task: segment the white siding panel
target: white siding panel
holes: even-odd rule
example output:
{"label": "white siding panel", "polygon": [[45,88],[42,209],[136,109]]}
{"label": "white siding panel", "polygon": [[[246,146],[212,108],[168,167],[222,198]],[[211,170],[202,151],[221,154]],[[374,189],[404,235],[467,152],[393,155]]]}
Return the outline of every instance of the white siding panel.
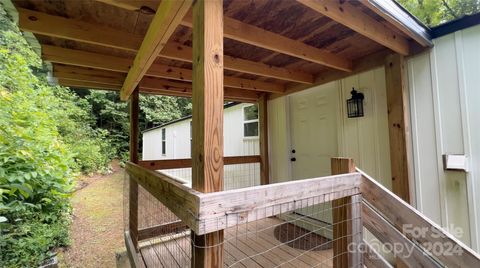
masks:
{"label": "white siding panel", "polygon": [[[467,244],[471,245],[474,249],[479,250],[479,224],[478,217],[480,213],[478,203],[480,188],[479,168],[480,164],[480,108],[479,104],[480,96],[478,88],[480,83],[480,26],[475,26],[434,40],[435,47],[430,51],[412,58],[408,60],[409,85],[412,105],[412,128],[414,151],[415,173],[417,200],[418,207],[431,218],[447,228],[461,228],[464,233],[459,238]],[[457,171],[443,171],[442,154],[466,154],[471,169],[467,172]]]}

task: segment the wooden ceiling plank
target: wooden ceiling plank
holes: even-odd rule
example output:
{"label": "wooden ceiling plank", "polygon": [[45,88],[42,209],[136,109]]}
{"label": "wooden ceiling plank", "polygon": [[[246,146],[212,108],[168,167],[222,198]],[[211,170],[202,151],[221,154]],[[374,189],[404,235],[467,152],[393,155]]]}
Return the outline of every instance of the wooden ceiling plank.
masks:
{"label": "wooden ceiling plank", "polygon": [[[21,8],[18,8],[19,16],[19,26],[22,30],[38,34],[92,44],[120,49],[134,52],[138,51],[142,41],[142,36],[117,30],[109,27],[100,26],[79,20],[65,18],[44,13]],[[313,84],[314,78],[312,74],[294,70],[277,67],[257,62],[250,61],[225,55],[224,60],[225,69],[245,73],[305,84]],[[192,62],[192,48],[176,42],[168,42],[159,54],[160,57],[188,62]]]}
{"label": "wooden ceiling plank", "polygon": [[[47,45],[42,45],[42,55],[44,60],[56,63],[99,69],[116,72],[127,73],[132,60],[127,58],[123,58],[95,53],[69,49]],[[228,76],[225,76],[225,85],[228,87],[250,90],[274,93],[282,93],[285,89],[284,85],[276,83],[271,83]],[[145,76],[150,76],[190,82],[192,81],[192,70],[154,63],[146,73]]]}
{"label": "wooden ceiling plank", "polygon": [[175,1],[162,1],[151,23],[133,63],[132,67],[129,71],[125,80],[120,94],[122,100],[127,100],[132,91],[133,91],[157,57],[181,21],[192,5],[192,0],[179,0]]}
{"label": "wooden ceiling plank", "polygon": [[409,42],[403,37],[398,35],[391,29],[366,14],[346,1],[333,1],[311,0],[296,0],[300,3],[335,21],[380,44],[400,54],[405,55],[409,55]]}
{"label": "wooden ceiling plank", "polygon": [[32,32],[38,34],[60,38],[65,38],[71,40],[99,45],[136,52],[142,43],[142,36],[129,33],[112,28],[86,22],[80,20],[70,19],[58,16],[54,16],[39,12],[22,8],[17,8],[19,15],[19,27],[24,31]]}
{"label": "wooden ceiling plank", "polygon": [[[279,34],[274,33],[240,21],[224,16],[224,36],[227,38],[277,52],[326,66],[343,71],[351,71],[352,65],[351,61],[338,56],[326,50],[310,46],[302,42],[288,38]],[[184,18],[181,23],[183,26],[192,27],[192,17],[190,12]]]}

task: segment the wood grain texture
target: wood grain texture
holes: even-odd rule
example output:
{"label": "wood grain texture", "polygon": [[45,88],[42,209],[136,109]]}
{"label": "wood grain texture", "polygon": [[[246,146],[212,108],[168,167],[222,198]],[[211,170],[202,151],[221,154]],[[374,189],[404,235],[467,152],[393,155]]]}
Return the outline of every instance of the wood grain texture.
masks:
{"label": "wood grain texture", "polygon": [[[205,193],[222,191],[224,186],[223,177],[224,173],[223,152],[223,102],[224,98],[223,35],[223,0],[197,0],[193,6],[193,18],[194,22],[193,33],[193,63],[192,126],[192,188]],[[198,247],[194,247],[192,251],[192,267],[223,267],[223,230],[215,232],[206,234],[202,236],[192,233],[192,239]]]}
{"label": "wood grain texture", "polygon": [[351,4],[347,1],[333,1],[311,0],[296,0],[304,5],[309,7],[323,15],[328,17],[341,24],[357,32],[394,51],[403,55],[409,55],[409,46],[408,41],[403,36],[399,35],[388,27],[369,16],[362,11]]}
{"label": "wood grain texture", "polygon": [[[129,51],[137,52],[142,42],[143,36],[114,29],[109,27],[101,26],[80,20],[65,18],[31,10],[19,8],[19,27],[23,30],[43,35],[61,38]],[[313,83],[313,75],[308,73],[303,72],[290,69],[282,68],[229,56],[225,56],[224,62],[225,69],[235,71],[280,79],[288,81],[304,83],[309,84]],[[164,58],[178,60],[188,62],[192,62],[192,48],[170,40],[163,48],[158,56]],[[56,25],[59,27],[51,27],[51,25]]]}
{"label": "wood grain texture", "polygon": [[359,194],[359,175],[358,173],[331,176],[264,185],[205,194],[199,196],[200,201],[198,219],[197,233],[207,233],[244,223],[254,221],[283,213],[353,195]]}
{"label": "wood grain texture", "polygon": [[128,255],[131,267],[135,268],[139,268],[144,267],[144,263],[139,260],[136,247],[135,247],[130,235],[129,231],[126,231],[124,234],[124,239],[127,251],[127,255]]}
{"label": "wood grain texture", "polygon": [[404,236],[398,230],[393,227],[383,218],[368,205],[364,203],[362,206],[362,211],[364,226],[376,237],[383,243],[386,243],[392,245],[401,245],[404,250],[395,250],[394,255],[399,258],[410,267],[423,267],[438,268],[439,266],[437,262],[411,241]]}
{"label": "wood grain texture", "polygon": [[199,192],[185,186],[170,176],[166,174],[145,169],[134,163],[128,162],[125,168],[126,172],[146,190],[156,198],[186,224],[194,230],[197,221],[195,215],[198,215]]}
{"label": "wood grain texture", "polygon": [[260,158],[260,183],[263,185],[270,183],[269,166],[269,154],[268,131],[268,96],[263,93],[258,102],[259,124],[259,136]]}
{"label": "wood grain texture", "polygon": [[[432,47],[433,43],[429,40],[421,37],[421,36],[414,33],[407,27],[403,24],[401,23],[395,18],[384,12],[378,8],[373,3],[368,0],[359,0],[363,5],[367,7],[376,14],[380,16],[387,21],[394,27],[398,29],[403,33],[413,39],[420,44],[425,47]],[[394,5],[393,1],[389,1],[393,4]]]}
{"label": "wood grain texture", "polygon": [[[130,101],[129,107],[130,113],[130,129],[129,154],[129,158],[130,162],[134,163],[138,163],[139,134],[139,110],[140,112],[139,103],[139,92],[137,88],[131,96]],[[134,179],[130,178],[129,183],[129,231],[130,237],[136,251],[138,251],[138,184]]]}
{"label": "wood grain texture", "polygon": [[180,221],[173,221],[175,222],[171,222],[159,225],[141,229],[138,230],[138,240],[144,240],[156,237],[173,233],[178,233],[182,231],[185,231],[187,227],[185,224]]}
{"label": "wood grain texture", "polygon": [[372,267],[389,268],[393,268],[393,266],[381,255],[373,248],[371,247],[367,241],[363,240],[363,248],[362,246],[363,254],[363,258],[365,267]]}
{"label": "wood grain texture", "polygon": [[[350,267],[351,258],[349,258],[348,247],[349,242],[351,242],[351,238],[352,232],[348,225],[351,220],[352,222],[352,216],[350,207],[352,204],[352,196],[349,196],[338,199],[332,201],[333,231],[333,268]],[[345,174],[355,172],[355,166],[352,158],[331,158],[331,169],[332,175]]]}
{"label": "wood grain texture", "polygon": [[121,99],[126,100],[133,90],[138,84],[152,64],[179,24],[192,5],[192,0],[167,0],[161,2],[137,53],[132,66],[127,75],[120,93]]}
{"label": "wood grain texture", "polygon": [[[480,255],[471,249],[441,227],[429,219],[399,197],[387,189],[362,171],[358,169],[356,170],[362,174],[361,192],[364,200],[374,207],[376,211],[397,229],[410,239],[414,239],[420,245],[424,244],[429,245],[436,244],[448,247],[459,245],[460,249],[460,254],[455,254],[448,256],[441,254],[436,254],[435,257],[439,259],[442,263],[449,267],[480,267]],[[406,226],[410,226],[419,230],[426,230],[425,235],[413,237],[410,233],[403,232]]]}
{"label": "wood grain texture", "polygon": [[[224,18],[224,33],[225,37],[248,44],[263,48],[295,57],[308,61],[345,71],[350,71],[352,65],[350,61],[332,53],[326,50],[310,46],[302,42],[295,40],[286,37],[242,22],[225,16]],[[189,12],[184,18],[182,22],[182,26],[192,27],[192,19]]]}
{"label": "wood grain texture", "polygon": [[[64,64],[98,69],[107,71],[107,73],[114,72],[127,73],[132,60],[127,58],[118,57],[95,53],[52,46],[44,45],[43,50],[44,59],[51,62]],[[285,90],[284,85],[277,83],[268,83],[260,81],[229,76],[225,76],[225,86],[227,87],[257,91],[281,93]],[[192,82],[192,70],[184,68],[175,67],[162,64],[153,63],[144,75],[151,77],[163,78],[185,82]],[[77,72],[69,72],[67,77],[61,76],[64,78],[83,80],[84,74]],[[108,62],[100,61],[105,58]],[[112,83],[108,80],[108,84]],[[116,82],[118,80],[110,80]],[[103,76],[99,75],[104,80]],[[144,80],[142,79],[140,83]]]}
{"label": "wood grain texture", "polygon": [[[185,168],[192,167],[192,159],[168,159],[164,160],[149,160],[139,161],[139,166],[152,170],[172,169],[181,168]],[[261,161],[261,157],[258,155],[253,155],[249,156],[236,156],[224,157],[224,165],[232,165],[252,163],[258,163]]]}
{"label": "wood grain texture", "polygon": [[322,72],[316,75],[313,85],[294,84],[288,85],[285,90],[284,94],[271,94],[271,99],[277,98],[279,97],[297,92],[334,81],[342,79],[349,76],[370,70],[376,68],[385,64],[385,59],[387,55],[391,54],[391,51],[387,50],[383,50],[381,51],[353,61],[353,66],[352,71],[348,73],[346,72],[335,70],[330,70]]}
{"label": "wood grain texture", "polygon": [[409,122],[409,110],[406,75],[405,72],[404,57],[398,54],[394,54],[387,57],[385,63],[385,75],[387,100],[388,118],[390,153],[392,181],[392,191],[407,202],[410,202],[409,169],[412,164],[410,157],[410,138],[411,132]]}
{"label": "wood grain texture", "polygon": [[[312,74],[289,68],[280,67],[266,64],[261,62],[255,62],[232,56],[224,55],[224,68],[227,70],[256,75],[274,78],[294,82],[298,82],[304,84],[313,84],[314,78]],[[192,62],[192,48],[178,43],[179,42],[169,42],[161,52],[160,56],[171,59],[189,62]]]}

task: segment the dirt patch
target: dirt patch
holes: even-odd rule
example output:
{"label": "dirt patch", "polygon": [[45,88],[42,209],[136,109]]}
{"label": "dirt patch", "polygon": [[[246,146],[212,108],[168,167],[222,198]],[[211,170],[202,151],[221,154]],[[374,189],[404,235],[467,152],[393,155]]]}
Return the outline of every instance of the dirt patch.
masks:
{"label": "dirt patch", "polygon": [[71,235],[72,245],[60,253],[61,266],[66,267],[116,267],[115,251],[124,247],[123,236],[123,199],[124,173],[123,169],[119,168],[118,164],[114,164],[114,173],[107,175],[98,175],[90,177],[83,177],[80,181],[83,187],[76,191],[73,195],[71,200],[73,208],[73,220],[71,228]]}
{"label": "dirt patch", "polygon": [[326,250],[332,248],[332,244],[331,240],[320,235],[311,232],[307,230],[290,223],[286,223],[278,226],[274,229],[274,235],[276,239],[283,243],[287,243],[287,245],[293,248],[302,250],[315,251]]}

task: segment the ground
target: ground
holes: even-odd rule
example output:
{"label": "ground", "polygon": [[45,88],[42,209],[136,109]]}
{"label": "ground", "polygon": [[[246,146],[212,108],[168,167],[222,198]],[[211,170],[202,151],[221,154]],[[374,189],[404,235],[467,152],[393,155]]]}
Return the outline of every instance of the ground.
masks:
{"label": "ground", "polygon": [[73,216],[73,220],[71,228],[71,246],[61,251],[59,255],[60,267],[116,267],[116,261],[115,252],[119,252],[124,251],[124,243],[123,236],[124,224],[123,222],[124,170],[114,164],[114,173],[107,175],[100,175],[80,178],[76,192],[72,195]]}

